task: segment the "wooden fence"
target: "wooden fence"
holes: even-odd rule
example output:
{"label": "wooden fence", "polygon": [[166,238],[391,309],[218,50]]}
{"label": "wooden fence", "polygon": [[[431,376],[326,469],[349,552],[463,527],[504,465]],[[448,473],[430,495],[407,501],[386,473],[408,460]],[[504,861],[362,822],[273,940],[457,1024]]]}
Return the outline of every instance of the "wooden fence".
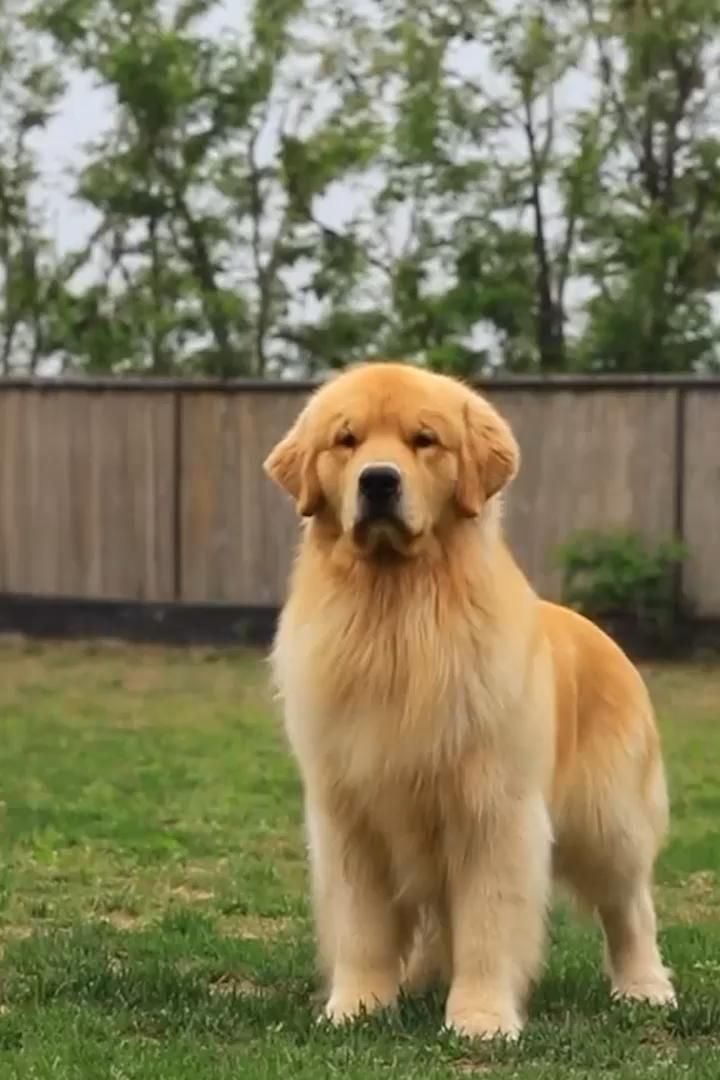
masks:
{"label": "wooden fence", "polygon": [[[266,453],[295,417],[309,389],[308,385],[130,380],[0,381],[0,594],[54,598],[196,603],[275,608],[281,601],[297,531],[292,507],[266,479],[260,466]],[[523,466],[507,500],[507,528],[516,556],[537,587],[547,596],[557,594],[558,578],[552,556],[558,544],[579,528],[628,526],[656,539],[682,536],[689,550],[682,588],[699,616],[720,617],[720,380],[664,377],[558,378],[547,380],[521,378],[492,381],[480,387],[513,424],[523,451]]]}

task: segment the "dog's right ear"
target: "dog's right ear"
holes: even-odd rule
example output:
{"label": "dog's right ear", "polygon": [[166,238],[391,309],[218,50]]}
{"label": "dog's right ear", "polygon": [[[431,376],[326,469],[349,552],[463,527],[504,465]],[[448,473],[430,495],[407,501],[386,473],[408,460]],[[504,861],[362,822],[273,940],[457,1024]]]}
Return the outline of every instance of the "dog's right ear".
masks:
{"label": "dog's right ear", "polygon": [[295,500],[298,511],[303,517],[310,517],[317,513],[322,501],[322,493],[316,466],[317,453],[309,440],[305,413],[302,413],[294,425],[286,435],[272,450],[266,459],[263,467],[270,478],[287,492]]}

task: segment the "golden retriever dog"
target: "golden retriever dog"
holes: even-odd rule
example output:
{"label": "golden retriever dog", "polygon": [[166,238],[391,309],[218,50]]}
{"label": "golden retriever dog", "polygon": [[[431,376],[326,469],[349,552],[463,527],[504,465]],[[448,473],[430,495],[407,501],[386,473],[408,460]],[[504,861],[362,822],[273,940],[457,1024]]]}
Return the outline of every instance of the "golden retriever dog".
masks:
{"label": "golden retriever dog", "polygon": [[267,471],[294,499],[305,526],[273,652],[274,677],[284,704],[287,733],[303,777],[319,952],[330,985],[325,1014],[334,1023],[395,1002],[401,988],[414,989],[440,978],[449,984],[445,1024],[469,1037],[517,1036],[522,1026],[530,987],[542,965],[547,907],[552,877],[566,884],[600,918],[614,994],[659,1004],[674,1002],[673,987],[659,955],[651,887],[653,864],[668,823],[668,802],[659,740],[649,696],[638,672],[615,644],[586,618],[538,598],[509,553],[501,528],[501,493],[519,468],[519,449],[507,423],[482,397],[450,378],[401,364],[373,363],[350,370],[321,387],[265,462]]}

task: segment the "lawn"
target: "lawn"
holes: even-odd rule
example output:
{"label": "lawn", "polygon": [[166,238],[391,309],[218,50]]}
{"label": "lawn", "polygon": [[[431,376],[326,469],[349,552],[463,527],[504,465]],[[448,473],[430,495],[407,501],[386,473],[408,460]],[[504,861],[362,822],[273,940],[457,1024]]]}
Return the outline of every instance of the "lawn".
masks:
{"label": "lawn", "polygon": [[489,1075],[517,1080],[662,1077],[717,1078],[720,1073],[720,666],[652,667],[646,672],[661,716],[674,803],[672,838],[660,864],[658,893],[664,952],[675,971],[680,997],[678,1010],[661,1013],[611,1003],[599,970],[599,935],[560,908],[553,920],[549,967],[533,1001],[527,1033],[516,1047],[472,1046],[439,1033],[443,1008],[437,997],[404,1003],[398,1014],[335,1033],[313,1023],[317,1005],[306,891],[299,787],[266,686],[266,670],[256,657],[235,653],[191,652],[106,646],[10,646],[0,648],[0,772],[2,788],[0,847],[0,1080],[226,1080],[421,1078],[427,1080]]}

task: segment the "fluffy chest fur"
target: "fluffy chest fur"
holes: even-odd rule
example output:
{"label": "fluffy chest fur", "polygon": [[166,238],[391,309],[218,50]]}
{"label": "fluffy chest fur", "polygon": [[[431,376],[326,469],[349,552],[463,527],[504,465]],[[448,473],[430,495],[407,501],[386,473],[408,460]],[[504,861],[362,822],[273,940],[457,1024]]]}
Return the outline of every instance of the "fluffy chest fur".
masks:
{"label": "fluffy chest fur", "polygon": [[[515,633],[511,640],[497,609],[499,599],[491,581],[482,580],[479,559],[470,574],[454,576],[443,562],[377,567],[354,566],[346,573],[318,573],[317,552],[302,552],[289,605],[284,613],[274,653],[275,678],[285,702],[288,733],[301,764],[311,744],[313,760],[320,754],[334,773],[356,788],[384,778],[390,783],[421,784],[426,773],[434,776],[480,746],[489,751],[513,733],[509,727],[515,704],[522,698],[528,675],[529,656],[524,635]],[[520,626],[529,614],[519,605],[516,618]]]}

